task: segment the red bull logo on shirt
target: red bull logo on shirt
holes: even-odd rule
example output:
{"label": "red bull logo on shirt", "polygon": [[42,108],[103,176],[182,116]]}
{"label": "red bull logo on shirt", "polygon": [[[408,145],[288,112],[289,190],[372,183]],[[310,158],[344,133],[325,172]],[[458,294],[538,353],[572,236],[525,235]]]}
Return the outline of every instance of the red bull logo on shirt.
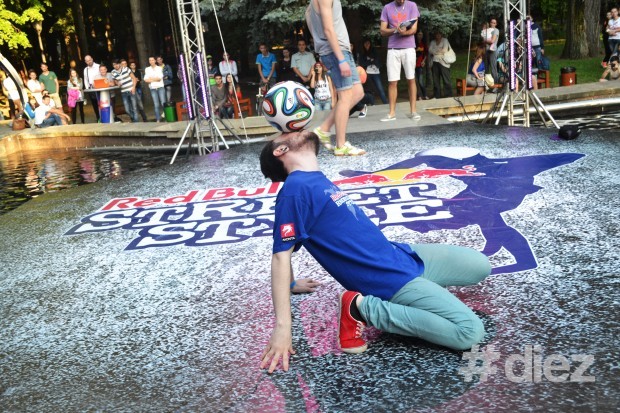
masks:
{"label": "red bull logo on shirt", "polygon": [[[333,180],[342,190],[330,195],[335,202],[353,202],[360,206],[379,228],[399,226],[421,234],[437,230],[454,230],[477,225],[486,242],[482,252],[490,257],[503,249],[514,257],[513,263],[492,269],[494,273],[512,272],[535,268],[537,263],[527,239],[503,220],[502,213],[517,208],[527,196],[543,189],[534,184],[534,177],[543,171],[574,162],[585,155],[568,153],[507,158],[488,158],[469,148],[469,150],[444,153],[438,150],[431,150],[378,171],[340,171],[342,178]],[[163,247],[176,245],[197,246],[242,242],[254,237],[272,236],[276,195],[282,184],[275,183],[265,187],[253,188],[218,188],[190,191],[176,196],[144,198],[136,197],[116,198],[109,201],[96,212],[84,218],[65,234],[72,235],[120,230],[137,232],[135,238],[126,246],[127,250]],[[279,229],[281,237],[296,237],[294,226],[283,225]]]}

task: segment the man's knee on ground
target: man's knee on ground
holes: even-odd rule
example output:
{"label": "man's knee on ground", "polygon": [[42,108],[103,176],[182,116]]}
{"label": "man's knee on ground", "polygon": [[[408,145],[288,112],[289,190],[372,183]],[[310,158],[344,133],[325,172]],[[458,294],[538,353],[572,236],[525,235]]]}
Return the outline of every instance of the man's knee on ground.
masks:
{"label": "man's knee on ground", "polygon": [[475,251],[476,253],[473,258],[470,262],[471,269],[471,273],[476,283],[483,281],[486,277],[490,275],[492,269],[491,265],[487,256],[478,251]]}
{"label": "man's knee on ground", "polygon": [[484,326],[481,320],[473,314],[472,315],[471,323],[467,326],[460,326],[457,341],[456,339],[452,348],[454,350],[462,351],[471,349],[475,345],[481,342],[484,337],[485,333]]}

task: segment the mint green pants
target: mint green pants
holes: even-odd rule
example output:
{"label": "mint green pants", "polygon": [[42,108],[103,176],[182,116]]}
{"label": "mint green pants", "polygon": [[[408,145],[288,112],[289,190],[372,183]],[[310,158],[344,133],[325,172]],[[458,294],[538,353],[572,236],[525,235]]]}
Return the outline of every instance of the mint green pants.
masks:
{"label": "mint green pants", "polygon": [[386,332],[415,337],[456,350],[467,350],[481,341],[484,335],[484,328],[481,321],[470,308],[443,287],[450,285],[455,286],[473,285],[483,280],[490,274],[491,268],[487,257],[478,251],[465,247],[437,244],[412,244],[411,247],[424,262],[424,273],[405,285],[388,301],[369,295],[364,297],[360,307],[360,312],[369,325]]}

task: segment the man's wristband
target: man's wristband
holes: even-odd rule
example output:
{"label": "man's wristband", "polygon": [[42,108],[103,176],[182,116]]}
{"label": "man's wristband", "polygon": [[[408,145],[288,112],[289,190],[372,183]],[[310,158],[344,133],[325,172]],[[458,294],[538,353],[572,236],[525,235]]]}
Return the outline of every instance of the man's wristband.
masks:
{"label": "man's wristband", "polygon": [[338,64],[342,64],[346,62],[346,59],[341,59],[343,60],[339,60],[338,63]]}
{"label": "man's wristband", "polygon": [[290,285],[290,290],[292,290],[296,284],[296,280],[294,280]]}

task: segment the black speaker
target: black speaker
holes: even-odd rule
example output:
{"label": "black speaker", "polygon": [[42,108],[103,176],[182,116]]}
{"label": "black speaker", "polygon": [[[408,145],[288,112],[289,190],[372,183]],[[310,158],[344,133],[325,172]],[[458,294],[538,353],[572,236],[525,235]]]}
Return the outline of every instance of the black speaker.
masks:
{"label": "black speaker", "polygon": [[576,138],[581,134],[581,130],[579,126],[577,125],[563,125],[559,130],[559,137],[562,139],[567,140],[571,140]]}

